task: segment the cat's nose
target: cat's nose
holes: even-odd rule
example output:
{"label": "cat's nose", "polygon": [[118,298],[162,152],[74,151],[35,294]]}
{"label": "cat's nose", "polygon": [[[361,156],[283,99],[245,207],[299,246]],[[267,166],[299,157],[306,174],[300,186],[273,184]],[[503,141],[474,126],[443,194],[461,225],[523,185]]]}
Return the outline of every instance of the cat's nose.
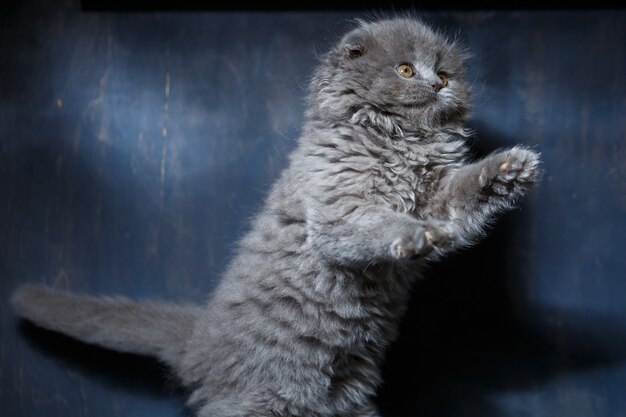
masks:
{"label": "cat's nose", "polygon": [[436,93],[440,91],[443,87],[443,83],[440,81],[436,81],[431,84]]}

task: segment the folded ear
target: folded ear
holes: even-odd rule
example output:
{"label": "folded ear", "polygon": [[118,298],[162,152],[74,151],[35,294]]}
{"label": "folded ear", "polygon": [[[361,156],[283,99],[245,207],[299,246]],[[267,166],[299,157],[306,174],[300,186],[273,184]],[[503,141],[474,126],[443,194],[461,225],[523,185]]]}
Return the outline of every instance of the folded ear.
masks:
{"label": "folded ear", "polygon": [[368,48],[369,44],[367,35],[361,30],[357,30],[347,34],[340,43],[341,47],[340,51],[343,58],[350,60],[358,59],[367,53]]}
{"label": "folded ear", "polygon": [[364,55],[366,51],[365,46],[361,43],[354,42],[350,43],[344,44],[344,57],[351,60],[359,58]]}

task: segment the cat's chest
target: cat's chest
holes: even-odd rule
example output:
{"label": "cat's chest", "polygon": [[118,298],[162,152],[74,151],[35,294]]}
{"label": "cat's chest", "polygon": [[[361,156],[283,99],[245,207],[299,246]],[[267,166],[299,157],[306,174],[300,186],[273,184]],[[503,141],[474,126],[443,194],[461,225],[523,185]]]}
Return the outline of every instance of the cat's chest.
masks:
{"label": "cat's chest", "polygon": [[395,211],[418,214],[421,207],[425,206],[437,190],[441,180],[447,172],[457,166],[463,160],[464,152],[457,144],[441,143],[436,144],[427,144],[414,147],[404,146],[391,153],[374,168],[371,173],[371,197],[381,204],[387,205]]}

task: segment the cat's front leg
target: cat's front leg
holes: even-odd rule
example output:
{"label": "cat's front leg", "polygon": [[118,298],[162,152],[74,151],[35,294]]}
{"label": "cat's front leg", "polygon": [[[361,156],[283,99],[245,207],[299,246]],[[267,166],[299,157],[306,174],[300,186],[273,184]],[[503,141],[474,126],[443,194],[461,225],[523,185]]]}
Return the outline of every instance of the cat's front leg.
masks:
{"label": "cat's front leg", "polygon": [[401,236],[394,240],[390,249],[393,257],[399,260],[414,257],[422,257],[427,255],[437,249],[444,250],[454,243],[457,237],[456,230],[451,222],[445,221],[430,220],[428,221],[420,222],[418,227],[411,233]]}
{"label": "cat's front leg", "polygon": [[497,153],[486,158],[479,163],[480,170],[477,193],[486,201],[496,205],[503,204],[509,207],[534,184],[539,175],[539,155],[534,151],[518,147]]}
{"label": "cat's front leg", "polygon": [[457,239],[455,235],[456,231],[448,222],[431,220],[421,221],[410,215],[375,206],[366,206],[355,208],[345,215],[330,214],[332,210],[317,209],[317,215],[311,215],[308,224],[308,240],[314,249],[325,258],[343,264],[352,264],[413,259],[426,256],[438,248],[445,247]]}
{"label": "cat's front leg", "polygon": [[459,231],[459,245],[469,245],[475,237],[481,234],[485,226],[494,216],[498,212],[511,208],[515,203],[537,180],[540,174],[539,163],[539,154],[531,150],[520,147],[513,148],[493,154],[475,163],[464,166],[443,179],[441,187],[434,197],[429,207],[429,215],[435,218],[451,221]]}

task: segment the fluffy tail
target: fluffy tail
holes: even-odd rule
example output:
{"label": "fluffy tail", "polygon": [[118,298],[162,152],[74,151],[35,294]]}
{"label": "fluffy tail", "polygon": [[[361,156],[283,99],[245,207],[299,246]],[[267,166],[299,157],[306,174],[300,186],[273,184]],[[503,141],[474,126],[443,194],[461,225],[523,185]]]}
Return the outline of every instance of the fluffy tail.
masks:
{"label": "fluffy tail", "polygon": [[201,313],[201,308],[197,306],[156,302],[137,302],[122,297],[102,298],[72,294],[37,285],[24,285],[15,292],[12,298],[13,307],[18,315],[44,328],[63,333],[79,340],[122,352],[153,356],[176,368],[182,355],[185,344],[191,334],[194,323]]}

